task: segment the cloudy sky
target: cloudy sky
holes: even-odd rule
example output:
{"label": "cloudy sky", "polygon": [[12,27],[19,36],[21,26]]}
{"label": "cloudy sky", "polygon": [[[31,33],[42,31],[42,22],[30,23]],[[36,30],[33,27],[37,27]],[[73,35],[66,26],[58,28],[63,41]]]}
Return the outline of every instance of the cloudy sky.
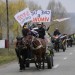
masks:
{"label": "cloudy sky", "polygon": [[[74,12],[75,14],[75,0],[54,0],[56,1],[60,1],[64,7],[65,7],[68,12]],[[39,5],[41,5],[43,9],[47,9],[46,8],[50,0],[26,0],[29,1],[33,1]]]}

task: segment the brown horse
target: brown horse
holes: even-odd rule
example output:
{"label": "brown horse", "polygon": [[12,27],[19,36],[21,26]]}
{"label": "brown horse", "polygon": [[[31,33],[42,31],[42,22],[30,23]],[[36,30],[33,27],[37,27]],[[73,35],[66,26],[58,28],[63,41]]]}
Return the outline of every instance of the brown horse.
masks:
{"label": "brown horse", "polygon": [[46,44],[44,39],[38,38],[33,37],[35,36],[29,35],[25,38],[25,40],[29,45],[30,50],[32,50],[33,57],[35,61],[35,64],[38,69],[41,69],[41,62],[43,62],[43,70],[44,68],[45,56],[46,48]]}
{"label": "brown horse", "polygon": [[20,38],[17,38],[15,51],[19,61],[20,71],[25,70],[25,68],[27,64],[26,60],[29,56],[29,44],[27,40],[29,38],[25,37],[22,37],[24,38],[18,37]]}
{"label": "brown horse", "polygon": [[[20,64],[20,70],[25,68],[24,62],[25,63],[26,62],[25,59],[27,58],[28,54],[30,55],[29,51],[30,52],[31,50],[33,55],[34,61],[34,62],[37,68],[40,69],[41,69],[41,64],[43,61],[43,70],[44,68],[45,56],[46,48],[46,44],[44,39],[36,38],[35,37],[31,35],[27,35],[26,37],[23,37],[21,41],[22,41],[22,44],[20,44],[21,48],[21,51],[20,48],[18,49],[16,53],[18,54],[18,59],[20,57],[21,61],[19,62]],[[21,56],[23,57],[21,59],[20,55]],[[22,46],[23,43],[23,48]],[[20,51],[20,52],[19,53],[19,51]]]}
{"label": "brown horse", "polygon": [[43,70],[44,68],[45,56],[46,48],[46,44],[44,39],[38,38],[34,38],[32,42],[34,50],[33,52],[35,60],[35,64],[38,69],[41,69],[41,62],[43,62]]}

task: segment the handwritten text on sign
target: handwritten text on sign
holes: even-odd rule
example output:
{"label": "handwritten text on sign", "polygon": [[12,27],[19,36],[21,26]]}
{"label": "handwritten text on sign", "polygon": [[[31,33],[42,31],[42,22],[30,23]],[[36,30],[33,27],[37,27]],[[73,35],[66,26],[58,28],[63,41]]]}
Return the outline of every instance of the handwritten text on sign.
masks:
{"label": "handwritten text on sign", "polygon": [[24,23],[32,20],[32,16],[30,11],[27,7],[26,9],[20,12],[15,15],[15,19],[21,24],[22,27],[24,24]]}
{"label": "handwritten text on sign", "polygon": [[50,22],[51,18],[51,10],[35,10],[31,12],[33,17],[32,20],[32,22]]}

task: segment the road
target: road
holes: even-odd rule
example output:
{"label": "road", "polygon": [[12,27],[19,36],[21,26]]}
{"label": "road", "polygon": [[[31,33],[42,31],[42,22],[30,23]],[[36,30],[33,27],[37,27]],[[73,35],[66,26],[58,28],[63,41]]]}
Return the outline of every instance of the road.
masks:
{"label": "road", "polygon": [[56,53],[55,51],[54,60],[54,67],[52,69],[48,69],[46,68],[43,70],[38,70],[36,69],[34,64],[31,64],[29,69],[24,70],[26,71],[20,72],[19,71],[19,67],[17,62],[13,62],[6,65],[0,66],[0,75],[75,75],[75,46],[67,48],[66,52],[63,52],[61,49],[59,53]]}

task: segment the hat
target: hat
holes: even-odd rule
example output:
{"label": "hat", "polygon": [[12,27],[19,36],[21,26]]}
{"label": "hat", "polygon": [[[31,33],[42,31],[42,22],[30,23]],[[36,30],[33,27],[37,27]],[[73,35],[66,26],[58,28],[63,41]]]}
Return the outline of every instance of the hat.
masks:
{"label": "hat", "polygon": [[26,25],[27,25],[27,21],[26,23],[23,24]]}
{"label": "hat", "polygon": [[27,28],[27,23],[28,22],[24,23],[23,28]]}
{"label": "hat", "polygon": [[23,28],[26,29],[28,27],[25,25],[23,25]]}

